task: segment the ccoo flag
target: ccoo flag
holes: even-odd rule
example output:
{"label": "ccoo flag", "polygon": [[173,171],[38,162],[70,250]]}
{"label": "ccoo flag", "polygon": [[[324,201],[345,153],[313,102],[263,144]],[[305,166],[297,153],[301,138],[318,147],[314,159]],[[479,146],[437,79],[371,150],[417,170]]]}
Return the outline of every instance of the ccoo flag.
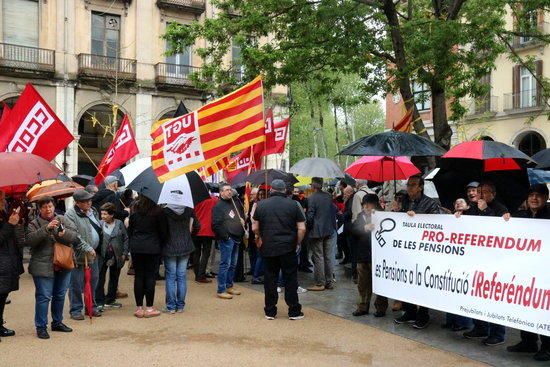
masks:
{"label": "ccoo flag", "polygon": [[13,108],[7,117],[7,121],[2,121],[2,131],[0,135],[0,151],[15,152],[25,152],[40,156],[47,160],[51,160],[71,143],[75,139],[72,134],[31,84],[29,82]]}
{"label": "ccoo flag", "polygon": [[105,177],[125,163],[130,159],[137,155],[139,152],[131,125],[127,115],[124,115],[123,120],[110,146],[98,167],[98,172],[95,178],[96,185],[100,184],[104,181]]}
{"label": "ccoo flag", "polygon": [[186,115],[172,119],[159,121],[153,125],[151,134],[152,140],[152,165],[155,172],[161,182],[209,165],[233,153],[255,144],[264,142],[263,89],[261,77],[257,77],[252,81],[234,92],[206,105],[195,111]]}

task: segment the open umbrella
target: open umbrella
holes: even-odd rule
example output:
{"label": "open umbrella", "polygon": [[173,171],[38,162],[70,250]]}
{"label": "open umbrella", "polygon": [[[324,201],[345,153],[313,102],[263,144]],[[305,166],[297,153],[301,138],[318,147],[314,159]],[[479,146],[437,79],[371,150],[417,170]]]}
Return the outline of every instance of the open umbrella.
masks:
{"label": "open umbrella", "polygon": [[48,196],[56,198],[65,198],[71,196],[75,191],[79,189],[83,189],[83,186],[71,181],[47,180],[40,183],[34,185],[27,193],[27,197],[31,202],[39,200],[41,198]]}
{"label": "open umbrella", "polygon": [[0,185],[6,192],[26,192],[29,185],[48,179],[55,179],[62,171],[43,158],[29,153],[13,152],[2,152],[0,155],[0,165],[5,174],[0,175]]}
{"label": "open umbrella", "polygon": [[291,185],[299,181],[292,174],[285,172],[281,170],[273,169],[262,169],[264,170],[259,170],[252,173],[246,177],[245,181],[253,184],[254,185],[260,185],[264,183],[270,184],[274,179],[280,179]]}
{"label": "open umbrella", "polygon": [[89,317],[91,322],[93,315],[93,301],[91,281],[92,275],[92,269],[88,265],[88,259],[86,254],[85,256],[84,279],[84,287],[83,291],[85,307],[85,312]]}
{"label": "open umbrella", "polygon": [[349,174],[358,179],[365,179],[378,182],[407,179],[412,176],[421,172],[417,169],[408,157],[369,156],[365,156],[350,165],[345,171]]}
{"label": "open umbrella", "polygon": [[405,156],[409,157],[416,156],[442,156],[446,151],[428,139],[415,134],[401,132],[392,130],[385,132],[363,137],[350,144],[341,150],[338,154],[342,155],[359,156]]}
{"label": "open umbrella", "polygon": [[343,177],[344,173],[337,164],[333,161],[329,159],[325,158],[304,158],[292,166],[288,172],[298,175],[310,177],[333,178],[339,177]]}
{"label": "open umbrella", "polygon": [[157,177],[152,168],[148,167],[134,179],[125,187],[134,190],[147,197],[158,204],[171,204],[185,206],[193,208],[198,203],[210,197],[206,186],[198,174],[194,171],[174,178],[162,183],[159,182]]}
{"label": "open umbrella", "polygon": [[540,184],[545,184],[550,183],[550,171],[545,170],[535,169],[528,168],[527,170],[529,181],[531,185]]}
{"label": "open umbrella", "polygon": [[543,169],[547,170],[550,169],[550,148],[549,148],[542,150],[532,156],[532,160],[536,161],[539,164],[534,168],[539,169]]}
{"label": "open umbrella", "polygon": [[81,175],[76,175],[71,177],[72,180],[80,185],[85,187],[86,186],[91,183],[93,183],[94,177],[93,177],[89,175],[79,174]]}

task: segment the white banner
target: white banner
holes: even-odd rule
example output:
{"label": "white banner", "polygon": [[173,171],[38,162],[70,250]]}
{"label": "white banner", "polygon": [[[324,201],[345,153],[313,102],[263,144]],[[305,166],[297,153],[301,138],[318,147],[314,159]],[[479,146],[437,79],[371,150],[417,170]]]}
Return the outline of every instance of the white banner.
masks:
{"label": "white banner", "polygon": [[512,218],[507,222],[499,217],[462,216],[456,219],[453,215],[417,215],[411,217],[404,213],[377,212],[372,216],[376,228],[372,231],[373,271],[373,285],[374,293],[431,308],[545,335],[550,335],[550,220]]}

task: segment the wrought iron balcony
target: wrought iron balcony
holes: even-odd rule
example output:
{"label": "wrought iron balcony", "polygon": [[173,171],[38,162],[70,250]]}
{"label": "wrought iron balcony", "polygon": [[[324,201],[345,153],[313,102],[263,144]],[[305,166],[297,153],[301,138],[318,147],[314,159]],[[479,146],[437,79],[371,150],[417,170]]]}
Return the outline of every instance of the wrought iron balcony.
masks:
{"label": "wrought iron balcony", "polygon": [[8,73],[11,75],[18,74],[30,76],[34,75],[39,76],[53,76],[55,73],[55,51],[53,50],[3,43],[0,43],[0,70]]}
{"label": "wrought iron balcony", "polygon": [[192,88],[193,86],[190,76],[194,73],[198,72],[200,68],[187,65],[174,64],[164,63],[157,63],[155,66],[155,81],[158,85],[167,87],[186,88]]}
{"label": "wrought iron balcony", "polygon": [[123,82],[134,82],[136,79],[136,60],[132,59],[118,58],[99,55],[87,54],[78,54],[78,73],[80,77],[91,78],[111,79]]}
{"label": "wrought iron balcony", "polygon": [[487,95],[487,96],[467,100],[465,106],[467,109],[467,116],[477,116],[482,114],[491,113],[496,113],[498,110],[498,97],[494,96]]}
{"label": "wrought iron balcony", "polygon": [[197,15],[203,14],[206,8],[205,0],[157,0],[156,4],[159,8],[164,9],[171,9],[188,12]]}
{"label": "wrought iron balcony", "polygon": [[542,97],[537,89],[530,90],[525,90],[518,93],[512,93],[504,94],[504,111],[523,110],[537,109],[541,108],[544,102]]}

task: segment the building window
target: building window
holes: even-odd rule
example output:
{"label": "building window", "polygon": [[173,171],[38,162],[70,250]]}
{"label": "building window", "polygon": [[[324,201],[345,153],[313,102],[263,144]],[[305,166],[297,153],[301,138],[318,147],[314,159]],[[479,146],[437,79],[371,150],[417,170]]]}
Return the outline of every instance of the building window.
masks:
{"label": "building window", "polygon": [[38,0],[4,0],[2,4],[3,43],[34,47],[39,47],[39,4]]}
{"label": "building window", "polygon": [[120,16],[102,13],[92,13],[91,51],[91,54],[111,57],[115,58],[119,56],[120,40]]}
{"label": "building window", "polygon": [[421,83],[413,82],[412,86],[415,103],[418,111],[425,111],[431,109],[431,93],[428,87],[425,83]]}
{"label": "building window", "polygon": [[537,96],[536,79],[527,68],[521,66],[520,71],[520,108],[524,108],[533,107],[537,106]]}
{"label": "building window", "polygon": [[529,131],[519,136],[516,140],[516,144],[518,149],[530,157],[542,150],[546,149],[546,143],[543,137],[538,133],[533,131]]}
{"label": "building window", "polygon": [[[531,10],[526,12],[525,11],[524,19],[524,23],[522,26],[523,30],[521,31],[527,34],[532,34],[537,29],[538,23],[538,10]],[[531,42],[533,38],[528,36],[520,36],[520,44],[522,45]]]}

